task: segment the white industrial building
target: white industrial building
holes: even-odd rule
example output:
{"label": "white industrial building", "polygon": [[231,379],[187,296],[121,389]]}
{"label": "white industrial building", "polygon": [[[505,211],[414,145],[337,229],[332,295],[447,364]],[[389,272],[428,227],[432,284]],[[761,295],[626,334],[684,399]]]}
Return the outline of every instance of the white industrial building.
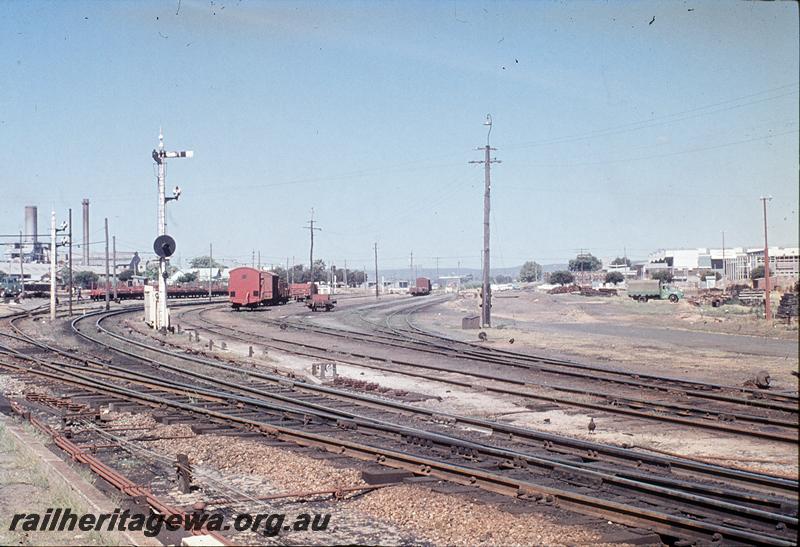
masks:
{"label": "white industrial building", "polygon": [[[649,271],[667,269],[678,275],[701,270],[710,270],[721,273],[727,280],[735,282],[748,280],[752,271],[759,266],[764,266],[764,247],[733,247],[722,249],[701,248],[695,249],[682,249],[660,250],[650,254],[645,269]],[[777,247],[769,247],[770,277],[788,277],[797,278],[800,274],[800,248],[796,247],[785,248]]]}

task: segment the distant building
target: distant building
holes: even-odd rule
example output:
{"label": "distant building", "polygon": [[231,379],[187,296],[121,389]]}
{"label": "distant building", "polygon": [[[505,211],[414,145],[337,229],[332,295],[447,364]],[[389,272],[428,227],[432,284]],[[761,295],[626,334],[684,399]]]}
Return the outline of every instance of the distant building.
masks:
{"label": "distant building", "polygon": [[[650,254],[644,269],[649,272],[667,269],[678,279],[684,279],[703,270],[709,270],[719,273],[727,280],[733,282],[741,282],[749,280],[752,272],[756,267],[764,265],[764,247],[747,248],[734,247],[723,249],[713,249],[707,248],[660,250]],[[800,278],[800,248],[790,248],[770,247],[769,252],[771,277]]]}

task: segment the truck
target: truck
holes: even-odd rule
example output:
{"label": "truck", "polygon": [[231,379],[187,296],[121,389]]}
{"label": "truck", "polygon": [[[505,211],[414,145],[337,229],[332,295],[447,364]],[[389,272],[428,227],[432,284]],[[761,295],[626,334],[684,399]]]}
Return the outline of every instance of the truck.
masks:
{"label": "truck", "polygon": [[17,297],[20,295],[22,287],[18,280],[9,276],[0,276],[0,298],[6,298]]}
{"label": "truck", "polygon": [[668,299],[670,302],[677,303],[684,295],[681,290],[663,283],[659,280],[636,280],[627,282],[627,293],[629,297],[641,302],[646,302],[650,299],[664,300]]}

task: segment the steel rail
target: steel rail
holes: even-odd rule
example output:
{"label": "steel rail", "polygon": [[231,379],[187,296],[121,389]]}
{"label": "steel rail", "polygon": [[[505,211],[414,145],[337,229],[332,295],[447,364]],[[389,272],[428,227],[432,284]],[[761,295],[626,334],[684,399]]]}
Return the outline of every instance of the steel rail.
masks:
{"label": "steel rail", "polygon": [[[483,430],[511,435],[517,438],[524,438],[542,442],[545,446],[562,445],[596,454],[603,453],[620,457],[628,460],[635,459],[641,461],[644,454],[627,449],[545,433],[482,419],[435,411],[412,405],[315,384],[288,379],[282,376],[241,369],[221,363],[160,348],[122,337],[103,328],[104,332],[122,341],[148,350],[239,374],[244,373],[248,376],[286,385],[293,389],[300,389],[361,402],[374,406],[388,407],[405,412],[416,414],[426,414],[429,418],[478,427]],[[771,488],[786,489],[793,492],[797,490],[797,481],[703,463],[679,458],[647,455],[646,461],[654,465],[663,466],[710,474],[740,481],[767,485]],[[133,356],[137,354],[118,349],[116,350]]]}
{"label": "steel rail", "polygon": [[[310,357],[326,359],[346,364],[447,383],[470,389],[475,388],[473,383],[392,368],[388,368],[373,364],[329,357],[331,353],[427,370],[452,373],[515,386],[515,390],[499,385],[481,385],[481,389],[492,392],[579,407],[651,420],[670,422],[682,425],[727,432],[736,435],[743,435],[794,444],[798,442],[797,436],[762,430],[752,430],[726,424],[693,419],[626,408],[615,405],[628,403],[632,406],[648,407],[658,407],[679,413],[696,412],[696,407],[650,401],[633,397],[610,394],[587,393],[580,389],[548,384],[541,385],[525,381],[499,377],[488,373],[462,370],[401,360],[335,349],[306,342],[300,342],[269,336],[271,341],[321,352],[322,354],[311,353],[294,349],[288,352]],[[610,406],[594,403],[558,398],[551,395],[542,395],[518,389],[540,387],[582,396],[602,397],[611,402]],[[240,337],[244,331],[208,322],[214,327],[203,327],[207,330],[245,341],[253,341]],[[729,416],[745,421],[764,422],[764,418],[746,416],[723,411],[702,409],[710,415]],[[767,421],[769,425],[797,428],[797,424],[790,422],[784,424]],[[286,348],[262,343],[262,345],[286,352]],[[233,335],[220,332],[220,328],[239,333]],[[251,336],[264,336],[257,333],[247,332]]]}
{"label": "steel rail", "polygon": [[[495,348],[488,348],[423,331],[410,324],[409,317],[420,310],[441,303],[441,300],[419,304],[403,306],[387,315],[385,328],[365,318],[359,310],[346,310],[342,313],[356,313],[362,321],[370,326],[374,332],[370,333],[308,324],[305,320],[312,316],[300,316],[300,322],[310,330],[327,334],[356,338],[367,342],[378,343],[376,339],[385,340],[385,344],[471,361],[479,361],[529,370],[630,386],[671,393],[680,392],[692,397],[705,398],[742,406],[756,407],[798,414],[797,397],[780,394],[775,394],[743,387],[722,385],[672,377],[645,374],[529,355]],[[406,321],[410,327],[419,331],[416,337],[406,330],[391,327],[389,323],[393,316],[406,311]],[[729,391],[738,394],[747,394],[755,398],[747,399],[707,391],[708,389]],[[622,376],[617,378],[605,376],[591,376],[583,370],[604,374]],[[654,384],[637,381],[642,377],[663,384]],[[560,369],[545,367],[541,364],[568,367]],[[453,346],[459,344],[469,348],[463,351]],[[438,342],[427,341],[420,336],[435,338]],[[267,319],[266,323],[279,324],[279,320]],[[298,326],[290,320],[281,324]],[[664,385],[665,381],[675,385]]]}
{"label": "steel rail", "polygon": [[[52,439],[56,446],[71,456],[74,460],[86,465],[101,478],[125,494],[134,497],[139,496],[144,498],[150,507],[163,515],[170,516],[179,516],[182,524],[186,522],[187,517],[186,513],[164,502],[157,497],[148,489],[138,485],[83,449],[37,418],[26,412],[17,403],[11,402],[11,408],[19,415],[28,419],[32,426]],[[188,530],[193,535],[210,535],[223,545],[232,545],[228,540],[216,532],[210,531],[204,525],[198,529],[194,527]]]}
{"label": "steel rail", "polygon": [[668,534],[683,533],[720,534],[724,537],[761,545],[791,545],[790,541],[778,536],[716,524],[628,505],[551,487],[538,485],[525,480],[503,476],[483,470],[446,463],[425,457],[415,456],[341,439],[334,439],[320,434],[295,430],[289,427],[266,424],[247,418],[172,400],[92,380],[82,375],[74,374],[67,378],[40,370],[27,369],[34,374],[54,378],[109,394],[121,395],[125,398],[135,400],[159,407],[165,406],[218,419],[225,422],[234,422],[251,426],[262,432],[306,446],[318,446],[335,452],[373,461],[389,466],[411,470],[417,474],[435,476],[463,484],[474,484],[493,491],[514,495],[532,495],[556,498],[566,507],[596,516],[602,514],[626,524],[647,525],[653,526]]}

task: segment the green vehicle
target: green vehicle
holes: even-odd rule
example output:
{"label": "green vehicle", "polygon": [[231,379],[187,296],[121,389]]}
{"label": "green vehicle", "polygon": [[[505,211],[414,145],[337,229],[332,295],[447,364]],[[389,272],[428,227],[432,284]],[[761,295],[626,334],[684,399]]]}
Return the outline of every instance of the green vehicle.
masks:
{"label": "green vehicle", "polygon": [[681,290],[662,283],[658,280],[636,280],[627,282],[627,293],[629,297],[641,302],[646,302],[650,299],[667,300],[676,303],[685,295]]}
{"label": "green vehicle", "polygon": [[10,277],[2,277],[0,280],[0,298],[17,297],[21,292],[21,285],[17,279]]}

